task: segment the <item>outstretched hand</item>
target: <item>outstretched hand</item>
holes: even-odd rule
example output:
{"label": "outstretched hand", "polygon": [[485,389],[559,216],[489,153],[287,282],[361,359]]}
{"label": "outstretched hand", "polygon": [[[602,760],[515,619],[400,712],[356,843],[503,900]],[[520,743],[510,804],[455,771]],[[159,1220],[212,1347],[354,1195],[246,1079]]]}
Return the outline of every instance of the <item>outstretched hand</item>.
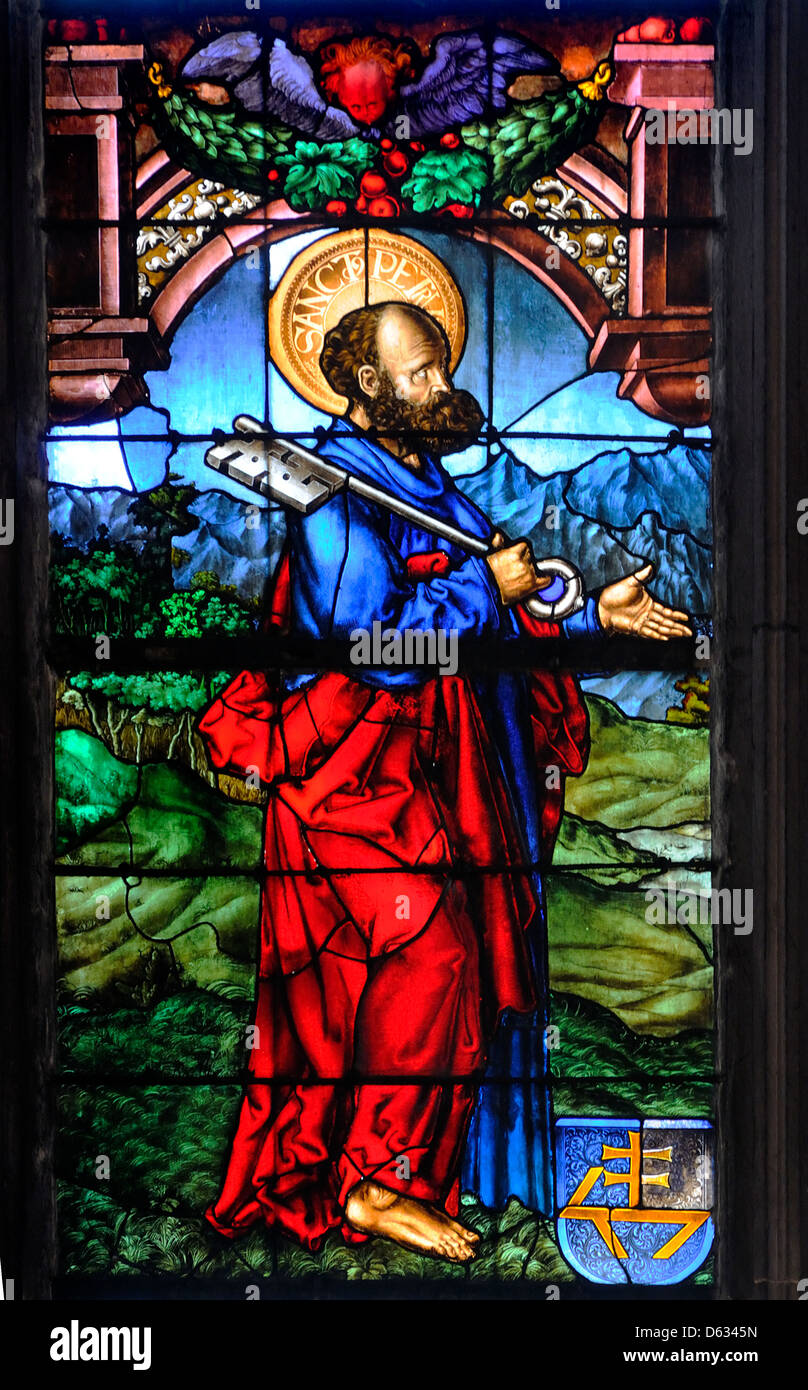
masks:
{"label": "outstretched hand", "polygon": [[653,565],[649,563],[633,574],[604,588],[598,601],[598,616],[606,633],[618,633],[665,641],[672,638],[693,636],[687,613],[670,609],[653,599],[644,586],[653,573]]}

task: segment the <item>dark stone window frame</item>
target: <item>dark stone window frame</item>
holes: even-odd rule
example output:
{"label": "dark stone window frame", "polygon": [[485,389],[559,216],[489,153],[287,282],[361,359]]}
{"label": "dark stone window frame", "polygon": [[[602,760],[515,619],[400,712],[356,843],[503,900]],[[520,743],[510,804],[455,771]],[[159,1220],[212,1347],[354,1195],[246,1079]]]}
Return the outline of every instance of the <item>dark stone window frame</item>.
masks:
{"label": "dark stone window frame", "polygon": [[[720,151],[718,211],[726,224],[713,267],[715,322],[715,638],[713,652],[712,777],[716,886],[754,890],[754,931],[746,938],[718,929],[719,1247],[717,1298],[796,1300],[798,1280],[808,1276],[808,1010],[808,948],[803,906],[808,899],[808,799],[801,796],[808,736],[802,716],[808,694],[808,651],[798,623],[808,595],[808,538],[798,533],[798,503],[808,491],[801,398],[808,338],[808,266],[797,247],[805,179],[804,74],[808,42],[808,10],[797,0],[725,0],[719,28],[718,105],[754,109],[754,149],[747,158]],[[55,1134],[55,934],[53,922],[53,720],[55,680],[46,649],[48,516],[42,435],[46,424],[46,351],[41,172],[41,46],[33,0],[4,0],[0,47],[6,139],[0,145],[2,304],[4,329],[0,344],[0,497],[15,500],[15,542],[0,548],[0,1254],[18,1298],[51,1298],[57,1257],[53,1153]]]}

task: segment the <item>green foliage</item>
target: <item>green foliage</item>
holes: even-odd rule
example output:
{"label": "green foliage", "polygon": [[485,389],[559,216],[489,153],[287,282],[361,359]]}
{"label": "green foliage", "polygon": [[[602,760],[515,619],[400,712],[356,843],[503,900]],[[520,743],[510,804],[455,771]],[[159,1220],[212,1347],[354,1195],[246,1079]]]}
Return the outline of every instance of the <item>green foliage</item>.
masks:
{"label": "green foliage", "polygon": [[597,1079],[587,1082],[562,1078],[553,1086],[553,1106],[556,1117],[605,1116],[651,1118],[711,1118],[714,1112],[714,1083],[704,1078],[681,1078],[674,1089],[664,1077],[626,1078]]}
{"label": "green foliage", "polygon": [[127,509],[135,524],[150,533],[140,549],[126,542],[110,543],[108,528],[102,524],[85,550],[57,532],[52,532],[51,594],[58,630],[76,635],[134,636],[141,638],[195,637],[210,633],[232,634],[251,630],[261,605],[260,597],[242,600],[235,585],[223,585],[213,571],[197,571],[190,590],[174,590],[174,571],[189,560],[190,554],[173,545],[172,536],[194,532],[200,521],[188,508],[200,494],[193,485],[177,484],[178,474],[169,474],[169,480],[158,488],[137,496]]}
{"label": "green foliage", "polygon": [[260,192],[268,191],[267,176],[271,169],[285,172],[284,196],[295,210],[309,210],[322,207],[332,197],[355,197],[358,175],[377,155],[377,147],[358,138],[320,144],[299,139],[296,133],[281,123],[246,119],[237,110],[206,107],[189,93],[173,92],[160,100],[159,110],[181,144],[189,168],[233,181],[237,187]]}
{"label": "green foliage", "polygon": [[709,701],[710,681],[708,676],[692,675],[675,683],[675,689],[682,694],[683,698],[680,705],[667,709],[666,720],[671,723],[704,728],[709,726],[710,706]]}
{"label": "green foliage", "polygon": [[189,509],[200,494],[195,485],[181,483],[181,474],[169,472],[167,478],[159,487],[137,495],[127,510],[135,525],[147,531],[149,535],[142,552],[142,562],[147,573],[154,575],[149,590],[170,591],[173,585],[174,554],[173,537],[191,534],[199,525],[199,518]]}
{"label": "green foliage", "polygon": [[[154,98],[159,120],[169,127],[189,168],[232,182],[238,187],[265,193],[270,170],[285,171],[285,184],[274,186],[296,210],[321,209],[330,198],[354,198],[359,174],[378,159],[378,146],[356,137],[322,144],[300,139],[298,133],[277,121],[262,122],[234,109],[209,107],[189,92],[172,91]],[[604,104],[572,83],[558,91],[548,92],[533,101],[516,103],[490,123],[478,120],[467,123],[461,132],[466,148],[430,151],[418,160],[400,191],[418,213],[438,210],[453,202],[476,207],[492,171],[491,196],[498,201],[510,194],[522,195],[534,179],[557,168],[569,155],[594,136]]]}
{"label": "green foliage", "polygon": [[163,637],[168,638],[199,637],[212,632],[230,635],[251,630],[252,624],[249,616],[240,602],[222,597],[203,588],[195,588],[188,591],[178,591],[159,601],[157,613],[152,608],[135,630],[135,636],[141,638]]}
{"label": "green foliage", "polygon": [[100,631],[112,636],[126,636],[131,628],[131,613],[143,604],[148,587],[149,572],[143,566],[134,547],[124,544],[113,547],[107,540],[108,528],[101,526],[85,552],[55,532],[51,532],[51,592],[57,624],[61,630],[80,635],[93,635]]}
{"label": "green foliage", "polygon": [[[587,95],[572,83],[560,91],[549,92],[533,101],[514,104],[491,124],[476,119],[461,128],[466,148],[429,151],[418,160],[400,191],[418,213],[438,210],[453,202],[476,207],[493,169],[491,194],[497,201],[510,194],[522,195],[534,179],[557,168],[571,152],[592,138],[603,110],[602,102]],[[297,133],[281,123],[247,119],[237,110],[208,107],[190,93],[174,91],[158,100],[158,110],[180,144],[189,168],[234,182],[237,187],[266,193],[268,172],[273,168],[286,173],[283,189],[275,185],[295,210],[321,209],[329,199],[356,197],[358,175],[377,160],[378,146],[356,137],[322,144],[299,138]]]}
{"label": "green foliage", "polygon": [[[101,739],[82,730],[72,729],[57,733],[57,796],[65,799],[62,815],[66,834],[70,831],[70,864],[124,863],[130,860],[143,868],[169,868],[197,872],[202,865],[215,864],[218,869],[237,868],[251,869],[260,863],[262,840],[262,807],[225,799],[202,778],[177,763],[144,763],[136,787],[129,786],[135,770],[133,765],[111,757]],[[91,766],[100,758],[103,775],[101,789],[95,791],[95,779],[82,781],[81,767]],[[110,809],[100,825],[84,812],[96,801]],[[59,761],[60,749],[65,748],[65,756]],[[74,781],[69,777],[75,767]]]}
{"label": "green foliage", "polygon": [[[244,1024],[251,1018],[252,1002],[238,986],[216,985],[209,990],[186,988],[148,1010],[122,1008],[106,1013],[87,1000],[66,995],[60,1006],[62,1063],[66,1071],[88,1074],[109,1069],[131,1075],[159,1067],[173,1076],[205,1073],[214,1078],[237,1080],[244,1063]],[[624,1090],[626,1078],[655,1087],[663,1107],[677,1103],[681,1088],[710,1078],[713,1067],[712,1038],[706,1030],[694,1030],[669,1039],[638,1035],[621,1023],[608,1009],[575,996],[551,993],[550,1023],[559,1029],[558,1046],[548,1050],[553,1080],[592,1084],[589,1078],[609,1079],[621,1105],[629,1103]]]}
{"label": "green foliage", "polygon": [[439,209],[454,202],[466,205],[477,205],[488,178],[486,161],[483,155],[471,149],[458,148],[454,150],[443,149],[426,152],[415,164],[410,175],[401,186],[402,196],[411,200],[415,212],[426,212]]}
{"label": "green foliage", "polygon": [[336,197],[356,197],[358,176],[376,157],[376,147],[355,137],[343,142],[329,142],[321,145],[311,141],[297,141],[292,152],[280,155],[277,160],[278,168],[286,168],[285,195],[291,207],[297,210],[309,210],[321,207],[329,200]]}
{"label": "green foliage", "polygon": [[212,699],[211,691],[219,688],[231,678],[229,673],[219,672],[207,677],[191,673],[165,672],[122,674],[113,673],[98,675],[88,672],[81,672],[70,675],[69,683],[77,689],[106,696],[116,704],[156,711],[198,712]]}
{"label": "green foliage", "polygon": [[706,1030],[685,1031],[674,1038],[661,1038],[637,1034],[627,1027],[609,1010],[579,997],[552,993],[550,1023],[559,1028],[558,1046],[549,1050],[551,1074],[559,1078],[622,1078],[629,1075],[660,1079],[665,1084],[710,1076],[713,1069],[713,1047],[711,1034]]}
{"label": "green foliage", "polygon": [[[130,1063],[162,1066],[169,1075],[183,1056],[202,1069],[210,1058],[212,1084],[84,1085],[79,1078],[62,1092],[58,1164],[62,1273],[117,1277],[170,1274],[180,1278],[284,1277],[303,1280],[327,1278],[355,1282],[382,1279],[571,1282],[575,1277],[558,1250],[552,1223],[512,1198],[502,1212],[487,1209],[469,1192],[461,1197],[461,1220],[481,1234],[479,1256],[468,1269],[404,1250],[389,1241],[375,1239],[355,1248],[345,1245],[336,1231],[313,1253],[258,1224],[236,1242],[221,1241],[202,1218],[206,1206],[218,1194],[223,1162],[240,1101],[242,1085],[224,1080],[243,1042],[244,999],[232,1007],[194,991],[160,1003],[150,1014],[128,1009],[104,1016],[69,1004],[63,1008],[63,1040],[70,1068],[102,1068],[107,1058],[124,1072]],[[557,998],[551,1015],[567,1044],[588,1046],[591,1080],[555,1081],[554,1107],[556,1115],[710,1115],[711,1083],[696,1078],[697,1070],[711,1065],[704,1039],[687,1038],[678,1063],[673,1046],[649,1040],[634,1041],[602,1010]],[[94,1154],[115,1151],[110,1180],[100,1184],[94,1174]],[[627,1043],[621,1070],[617,1048]],[[709,1281],[709,1271],[700,1272],[698,1283]]]}
{"label": "green foliage", "polygon": [[126,1074],[160,1071],[177,1077],[203,1075],[233,1080],[239,1075],[244,1062],[244,1026],[251,1020],[252,1000],[246,997],[221,999],[215,992],[189,989],[164,998],[148,1011],[137,1008],[123,1008],[104,1013],[90,1007],[91,1000],[73,1001],[68,995],[59,1006],[60,1047],[65,1071],[85,1074],[99,1071]]}
{"label": "green foliage", "polygon": [[490,124],[477,119],[462,127],[462,137],[471,148],[487,154],[492,164],[492,196],[496,201],[511,195],[521,196],[535,179],[552,172],[575,150],[593,137],[603,110],[602,102],[588,98],[575,85],[558,92],[549,92],[535,100],[516,104]]}
{"label": "green foliage", "polygon": [[138,629],[153,622],[162,634],[161,601],[173,593],[173,573],[179,553],[172,543],[173,535],[187,535],[197,529],[200,520],[189,509],[200,493],[194,485],[182,483],[180,474],[172,472],[158,488],[136,495],[127,510],[134,525],[148,533],[141,548],[127,542],[110,542],[108,526],[102,524],[84,549],[57,532],[51,532],[51,593],[58,629],[73,635],[93,635],[101,631],[110,637],[140,635]]}
{"label": "green foliage", "polygon": [[[139,522],[143,507],[155,509],[170,521],[170,530],[182,535],[189,534],[199,525],[198,518],[188,510],[201,494],[194,484],[181,483],[182,474],[169,470],[166,480],[157,487],[144,494],[140,494],[127,510]],[[143,524],[148,525],[151,519],[147,510]]]}
{"label": "green foliage", "polygon": [[196,589],[201,589],[209,593],[227,594],[234,597],[237,593],[236,585],[222,586],[218,575],[213,571],[204,571],[200,570],[195,572],[193,576],[192,587]]}
{"label": "green foliage", "polygon": [[216,1082],[211,1085],[144,1085],[120,1083],[120,1089],[99,1083],[88,1089],[78,1081],[63,1090],[61,1098],[61,1124],[57,1162],[59,1175],[84,1189],[96,1190],[95,1153],[115,1153],[109,1182],[104,1184],[105,1196],[123,1208],[162,1217],[177,1210],[187,1220],[201,1217],[205,1207],[216,1195],[222,1156],[240,1100],[240,1086]]}
{"label": "green foliage", "polygon": [[160,101],[157,109],[162,112],[164,120],[179,139],[189,167],[201,173],[210,172],[211,161],[216,165],[216,176],[230,174],[239,188],[266,191],[266,171],[287,152],[295,137],[290,129],[278,122],[264,123],[254,118],[246,119],[235,110],[207,107],[191,94],[174,91]]}

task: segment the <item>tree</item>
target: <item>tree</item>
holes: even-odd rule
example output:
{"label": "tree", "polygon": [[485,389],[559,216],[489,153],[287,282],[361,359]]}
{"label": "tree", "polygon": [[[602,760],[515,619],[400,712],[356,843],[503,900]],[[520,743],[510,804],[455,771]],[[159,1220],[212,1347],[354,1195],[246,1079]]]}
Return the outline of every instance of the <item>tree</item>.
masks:
{"label": "tree", "polygon": [[666,716],[667,722],[683,725],[702,727],[708,726],[710,709],[709,704],[709,677],[702,677],[698,675],[692,675],[675,683],[675,687],[683,696],[682,705],[668,708]]}
{"label": "tree", "polygon": [[69,698],[70,690],[77,693],[91,720],[94,730],[117,757],[122,757],[121,731],[131,723],[136,732],[136,763],[141,761],[143,728],[148,725],[168,725],[173,729],[165,761],[170,761],[183,734],[186,738],[191,768],[196,772],[198,765],[193,737],[193,715],[209,705],[215,693],[232,678],[226,671],[211,674],[167,672],[98,675],[88,672],[78,672],[69,677],[67,703],[76,703]]}

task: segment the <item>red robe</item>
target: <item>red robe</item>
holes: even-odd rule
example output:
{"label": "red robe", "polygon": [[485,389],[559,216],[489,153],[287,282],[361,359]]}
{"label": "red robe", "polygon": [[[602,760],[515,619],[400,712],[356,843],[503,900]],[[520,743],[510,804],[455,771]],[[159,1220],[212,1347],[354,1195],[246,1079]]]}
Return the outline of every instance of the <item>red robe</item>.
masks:
{"label": "red robe", "polygon": [[[355,1183],[367,1177],[417,1198],[454,1207],[456,1179],[471,1111],[497,1017],[506,1008],[528,1013],[538,1005],[525,932],[537,908],[507,788],[469,681],[461,676],[433,678],[407,694],[376,688],[338,673],[325,673],[303,688],[282,695],[264,673],[243,671],[215,701],[198,722],[213,767],[244,775],[255,770],[270,792],[266,818],[255,1045],[250,1054],[248,1085],[222,1193],[207,1215],[219,1231],[230,1236],[261,1218],[316,1248],[329,1228],[340,1225],[347,1240],[362,1239],[342,1219],[343,1200]],[[531,679],[531,716],[537,764],[576,774],[586,765],[587,717],[574,677],[536,673]],[[546,791],[541,831],[549,857],[562,811],[563,788]],[[282,561],[275,584],[270,621],[284,627],[288,619],[288,565]],[[412,579],[425,578],[444,562],[441,556],[414,556],[408,561]],[[522,627],[536,636],[557,635],[557,625],[538,623],[520,609]]]}

